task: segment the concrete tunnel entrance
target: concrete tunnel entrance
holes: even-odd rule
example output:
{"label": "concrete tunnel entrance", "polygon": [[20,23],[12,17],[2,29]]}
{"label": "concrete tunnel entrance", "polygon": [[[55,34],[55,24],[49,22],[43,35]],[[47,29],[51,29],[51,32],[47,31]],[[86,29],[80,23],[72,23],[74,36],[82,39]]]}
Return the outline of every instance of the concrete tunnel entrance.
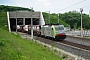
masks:
{"label": "concrete tunnel entrance", "polygon": [[20,26],[21,30],[23,26],[26,25],[31,25],[31,18],[33,22],[33,25],[45,25],[44,19],[42,13],[41,12],[37,12],[23,11],[12,11],[14,12],[10,11],[12,12],[7,12],[8,22],[9,31],[11,32],[12,31],[16,31],[16,27],[19,26]]}
{"label": "concrete tunnel entrance", "polygon": [[[16,21],[16,18],[10,18],[10,27],[11,27],[11,31],[16,31],[16,25],[23,26],[23,25],[30,25],[31,24],[31,18],[25,18],[25,22],[24,22],[24,19],[23,18],[17,18],[17,21]],[[32,19],[33,20],[33,25],[39,25],[39,18],[34,18]],[[24,24],[24,23],[26,23]],[[17,22],[17,23],[16,23]]]}

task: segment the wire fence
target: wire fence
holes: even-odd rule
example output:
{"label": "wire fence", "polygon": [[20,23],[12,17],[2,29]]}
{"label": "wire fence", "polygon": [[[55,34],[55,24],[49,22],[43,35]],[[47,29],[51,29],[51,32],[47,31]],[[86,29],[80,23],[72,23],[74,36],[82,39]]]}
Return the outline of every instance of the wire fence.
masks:
{"label": "wire fence", "polygon": [[[65,32],[67,36],[68,35],[72,36],[76,36],[80,37],[81,35],[81,31],[79,30],[73,30],[71,31],[67,31]],[[83,30],[83,37],[90,37],[90,30]]]}

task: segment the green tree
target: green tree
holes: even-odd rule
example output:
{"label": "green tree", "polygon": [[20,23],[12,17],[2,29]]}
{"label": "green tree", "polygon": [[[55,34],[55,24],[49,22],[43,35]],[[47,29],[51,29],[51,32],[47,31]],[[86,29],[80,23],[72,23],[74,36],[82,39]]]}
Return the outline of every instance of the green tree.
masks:
{"label": "green tree", "polygon": [[[50,15],[50,24],[58,24],[58,14],[53,13],[51,14]],[[46,24],[49,24],[49,14],[45,12],[43,12],[44,19]],[[70,26],[68,24],[63,21],[64,20],[59,19],[59,24],[63,24],[65,26]]]}

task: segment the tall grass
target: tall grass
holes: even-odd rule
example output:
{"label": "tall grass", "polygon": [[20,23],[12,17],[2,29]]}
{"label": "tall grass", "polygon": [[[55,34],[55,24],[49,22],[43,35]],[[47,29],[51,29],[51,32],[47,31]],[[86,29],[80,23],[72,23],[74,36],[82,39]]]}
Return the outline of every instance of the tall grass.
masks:
{"label": "tall grass", "polygon": [[21,36],[17,35],[14,35],[14,34],[0,28],[0,60],[60,60],[60,57],[57,56],[53,54],[47,49],[44,47],[29,40],[25,40],[19,37]]}

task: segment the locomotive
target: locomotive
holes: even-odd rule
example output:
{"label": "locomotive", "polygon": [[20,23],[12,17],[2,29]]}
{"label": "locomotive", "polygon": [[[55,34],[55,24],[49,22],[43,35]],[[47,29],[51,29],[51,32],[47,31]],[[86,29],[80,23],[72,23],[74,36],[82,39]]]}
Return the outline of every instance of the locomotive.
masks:
{"label": "locomotive", "polygon": [[[41,25],[43,26],[35,25],[37,26],[33,26],[33,34],[39,36],[46,37],[54,39],[61,40],[65,39],[66,37],[64,30],[64,26],[62,25]],[[31,30],[31,26],[28,26],[28,31],[30,34]]]}

